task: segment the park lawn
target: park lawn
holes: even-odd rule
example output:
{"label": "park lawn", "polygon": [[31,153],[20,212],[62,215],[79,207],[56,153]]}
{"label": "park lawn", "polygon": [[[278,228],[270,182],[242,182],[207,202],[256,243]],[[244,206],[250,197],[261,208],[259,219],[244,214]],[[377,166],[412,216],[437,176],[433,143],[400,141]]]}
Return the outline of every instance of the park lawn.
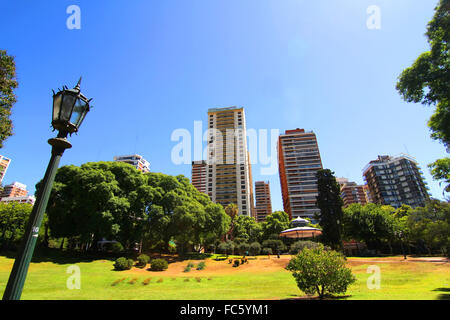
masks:
{"label": "park lawn", "polygon": [[[151,272],[144,269],[135,268],[131,270],[119,272],[113,270],[113,260],[97,260],[89,262],[75,262],[81,272],[81,290],[69,290],[66,286],[67,279],[72,275],[65,272],[71,263],[40,262],[31,264],[21,299],[64,300],[131,300],[135,299],[156,300],[212,300],[293,299],[304,296],[297,286],[290,272],[284,269],[291,256],[283,256],[279,259],[259,256],[257,260],[250,260],[248,264],[234,268],[226,261],[205,260],[207,269],[182,272],[189,261],[197,265],[199,261],[193,260],[171,263],[168,270],[161,272]],[[375,258],[355,259],[349,258],[348,263],[357,278],[357,282],[351,286],[345,296],[346,299],[374,300],[379,299],[449,299],[450,269],[449,263],[411,262]],[[381,289],[367,289],[367,278],[372,275],[366,272],[370,265],[380,266],[381,276]],[[0,295],[4,291],[13,260],[0,256]],[[116,285],[112,284],[119,279],[125,279]],[[142,283],[151,277],[147,286]],[[128,283],[134,279],[135,283]]]}

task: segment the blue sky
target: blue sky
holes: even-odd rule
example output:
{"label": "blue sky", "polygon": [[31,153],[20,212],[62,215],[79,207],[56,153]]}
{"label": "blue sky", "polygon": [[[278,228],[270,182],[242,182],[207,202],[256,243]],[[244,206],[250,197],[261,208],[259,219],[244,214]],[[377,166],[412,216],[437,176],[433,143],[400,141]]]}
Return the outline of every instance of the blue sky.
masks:
{"label": "blue sky", "polygon": [[[151,164],[152,171],[190,176],[190,165],[174,165],[171,159],[171,150],[177,144],[169,139],[174,129],[183,128],[193,132],[195,120],[206,121],[208,108],[242,106],[246,109],[247,128],[281,130],[303,128],[316,132],[324,167],[332,169],[338,175],[362,184],[362,168],[379,154],[396,155],[405,151],[415,157],[425,174],[432,196],[442,199],[442,188],[431,178],[427,164],[445,155],[444,147],[431,139],[427,123],[433,108],[404,102],[394,88],[398,75],[429,47],[424,36],[426,25],[433,15],[437,0],[322,0],[318,1],[286,0],[261,0],[75,1],[17,1],[3,1],[0,15],[0,47],[15,56],[19,86],[16,92],[18,100],[13,109],[14,136],[8,139],[0,153],[12,159],[3,184],[19,181],[26,184],[32,193],[37,182],[42,178],[50,156],[50,147],[46,141],[55,135],[50,129],[52,90],[65,85],[74,86],[79,76],[83,76],[82,90],[92,101],[94,107],[87,117],[78,135],[71,137],[73,148],[64,154],[60,165],[112,160],[113,156],[134,153],[142,154]],[[274,210],[282,209],[281,193],[278,175],[261,175],[260,165],[253,165],[253,181],[270,180]],[[81,30],[69,30],[65,24],[70,15],[65,12],[69,5],[78,5],[81,10]],[[369,30],[365,24],[369,16],[366,11],[370,5],[377,5],[381,11],[381,30]]]}

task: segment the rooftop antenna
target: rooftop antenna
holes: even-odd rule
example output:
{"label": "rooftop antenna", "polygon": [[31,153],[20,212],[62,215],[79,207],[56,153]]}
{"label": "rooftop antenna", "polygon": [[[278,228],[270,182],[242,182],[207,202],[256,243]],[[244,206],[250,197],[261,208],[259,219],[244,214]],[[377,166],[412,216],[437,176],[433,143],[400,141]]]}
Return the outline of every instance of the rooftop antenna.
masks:
{"label": "rooftop antenna", "polygon": [[406,145],[404,143],[404,147],[406,151],[407,155],[410,155],[409,151]]}

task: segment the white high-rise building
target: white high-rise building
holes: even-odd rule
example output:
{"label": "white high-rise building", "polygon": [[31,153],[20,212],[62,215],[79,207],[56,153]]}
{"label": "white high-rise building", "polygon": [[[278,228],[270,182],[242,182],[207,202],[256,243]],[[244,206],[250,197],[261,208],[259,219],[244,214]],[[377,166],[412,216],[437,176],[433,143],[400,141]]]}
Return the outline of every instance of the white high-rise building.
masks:
{"label": "white high-rise building", "polygon": [[128,163],[132,165],[138,170],[144,173],[149,172],[150,172],[150,163],[140,155],[134,154],[135,155],[116,156],[114,157],[114,161],[123,162]]}

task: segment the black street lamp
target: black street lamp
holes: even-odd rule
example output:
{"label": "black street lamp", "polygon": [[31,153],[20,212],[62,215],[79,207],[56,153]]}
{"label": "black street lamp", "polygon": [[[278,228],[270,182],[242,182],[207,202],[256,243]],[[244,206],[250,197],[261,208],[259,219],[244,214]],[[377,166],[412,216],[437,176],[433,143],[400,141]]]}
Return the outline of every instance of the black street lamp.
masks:
{"label": "black street lamp", "polygon": [[66,139],[68,134],[76,133],[90,108],[89,104],[92,99],[87,99],[80,91],[81,77],[74,89],[69,89],[66,87],[56,93],[53,92],[53,108],[52,125],[54,130],[58,130],[58,134],[56,138],[49,139],[48,142],[52,147],[52,154],[44,177],[42,186],[37,195],[24,235],[19,253],[15,261],[3,296],[3,300],[19,300],[21,296],[29,265],[32,258],[39,231],[49,198],[60,160],[65,150],[72,147],[71,143]]}

